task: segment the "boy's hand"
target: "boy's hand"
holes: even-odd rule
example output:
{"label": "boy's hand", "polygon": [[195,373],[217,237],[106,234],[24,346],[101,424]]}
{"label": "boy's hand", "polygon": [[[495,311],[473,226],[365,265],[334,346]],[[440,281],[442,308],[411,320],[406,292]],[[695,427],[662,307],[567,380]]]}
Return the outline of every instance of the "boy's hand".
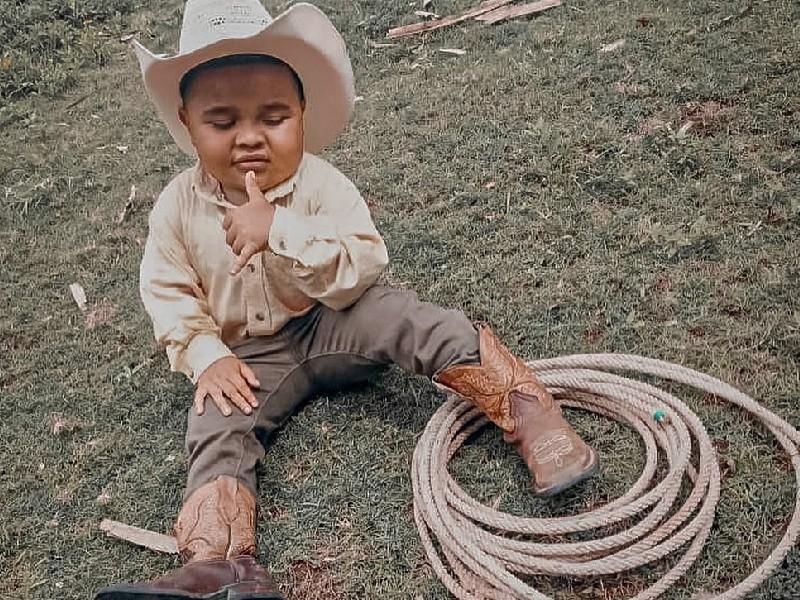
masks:
{"label": "boy's hand", "polygon": [[203,415],[205,408],[205,404],[207,396],[211,397],[223,416],[230,416],[232,413],[231,402],[245,414],[251,414],[253,408],[258,407],[258,401],[250,388],[259,388],[260,384],[252,370],[243,362],[232,356],[227,356],[212,363],[199,377],[194,398],[194,404],[198,415]]}
{"label": "boy's hand", "polygon": [[236,275],[242,270],[252,256],[267,249],[269,231],[271,227],[275,210],[271,203],[266,201],[257,184],[254,172],[248,171],[245,177],[246,190],[249,198],[248,204],[228,209],[223,222],[223,228],[226,232],[226,241],[238,258],[237,258],[231,271],[231,275]]}

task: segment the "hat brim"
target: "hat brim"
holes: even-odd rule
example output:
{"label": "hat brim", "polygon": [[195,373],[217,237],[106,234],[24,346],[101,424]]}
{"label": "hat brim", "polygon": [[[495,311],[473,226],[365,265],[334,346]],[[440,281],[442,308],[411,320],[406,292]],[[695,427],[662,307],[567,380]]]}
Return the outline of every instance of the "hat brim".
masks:
{"label": "hat brim", "polygon": [[274,56],[293,68],[302,82],[306,99],[304,120],[305,130],[305,149],[312,153],[319,151],[333,142],[346,126],[352,114],[354,103],[354,86],[352,68],[343,39],[326,15],[313,5],[302,3],[293,6],[270,22],[262,31],[250,37],[224,39],[192,52],[171,57],[165,57],[152,53],[136,40],[133,44],[142,71],[145,87],[160,116],[180,149],[191,156],[197,156],[187,129],[181,122],[178,115],[182,102],[179,87],[180,81],[185,74],[196,66],[217,58],[240,54],[262,54]]}

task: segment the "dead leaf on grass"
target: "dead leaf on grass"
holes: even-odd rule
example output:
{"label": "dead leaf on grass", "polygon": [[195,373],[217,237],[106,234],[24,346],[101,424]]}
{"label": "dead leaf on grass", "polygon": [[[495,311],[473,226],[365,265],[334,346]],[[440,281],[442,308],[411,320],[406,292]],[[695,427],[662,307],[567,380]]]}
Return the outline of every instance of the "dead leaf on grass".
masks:
{"label": "dead leaf on grass", "polygon": [[85,315],[85,327],[90,330],[102,325],[105,325],[111,322],[116,312],[116,306],[106,301],[105,301]]}
{"label": "dead leaf on grass", "polygon": [[69,289],[75,302],[81,311],[85,313],[87,310],[87,298],[86,293],[84,289],[80,284],[76,282],[69,285]]}
{"label": "dead leaf on grass", "polygon": [[49,428],[52,434],[57,436],[65,432],[72,432],[81,428],[82,424],[77,420],[66,417],[60,413],[52,413],[49,418]]}
{"label": "dead leaf on grass", "polygon": [[96,503],[102,505],[106,505],[112,500],[110,493],[107,488],[104,488],[100,495],[96,499]]}
{"label": "dead leaf on grass", "polygon": [[627,136],[626,136],[629,141],[639,142],[659,131],[668,129],[668,122],[661,113],[649,117],[641,122],[636,132]]}
{"label": "dead leaf on grass", "polygon": [[460,56],[467,54],[466,50],[453,48],[441,48],[440,47],[439,52],[449,54]]}
{"label": "dead leaf on grass", "polygon": [[601,341],[604,335],[605,327],[604,323],[597,321],[590,326],[584,333],[584,337],[590,345],[595,345]]}
{"label": "dead leaf on grass", "polygon": [[132,207],[135,199],[136,193],[136,186],[131,184],[131,187],[128,199],[122,210],[121,210],[116,219],[116,224],[120,226],[126,217],[128,212]]}
{"label": "dead leaf on grass", "polygon": [[641,90],[641,87],[639,85],[631,83],[627,83],[620,81],[614,82],[614,87],[615,91],[621,94],[628,95],[638,94]]}
{"label": "dead leaf on grass", "polygon": [[626,40],[623,38],[610,43],[603,46],[599,49],[599,52],[608,53],[617,50],[621,48],[626,44]]}
{"label": "dead leaf on grass", "polygon": [[683,130],[684,134],[690,130],[700,135],[711,135],[727,122],[731,116],[733,111],[732,107],[723,103],[711,100],[705,101],[697,101],[687,103],[681,107],[680,112],[681,127],[678,132],[679,138]]}
{"label": "dead leaf on grass", "polygon": [[651,23],[653,22],[651,18],[646,16],[641,16],[636,19],[637,28],[638,27],[642,28],[647,27],[648,27],[653,24]]}
{"label": "dead leaf on grass", "polygon": [[440,18],[440,15],[437,14],[429,11],[421,10],[417,10],[413,12],[417,16],[425,18],[429,18],[436,19]]}

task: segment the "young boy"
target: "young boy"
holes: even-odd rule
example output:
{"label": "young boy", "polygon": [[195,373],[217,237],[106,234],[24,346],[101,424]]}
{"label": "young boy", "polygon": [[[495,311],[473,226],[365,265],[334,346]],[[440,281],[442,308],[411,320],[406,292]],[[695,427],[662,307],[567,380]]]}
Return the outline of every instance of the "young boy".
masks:
{"label": "young boy", "polygon": [[432,379],[439,387],[471,401],[505,432],[505,440],[515,445],[532,472],[535,493],[555,494],[596,472],[597,456],[573,431],[535,375],[486,328],[476,330],[463,314],[419,301],[414,293],[373,285],[388,261],[386,248],[356,187],[335,168],[312,154],[331,142],[347,123],[353,104],[352,71],[343,41],[329,20],[315,7],[298,3],[273,21],[258,0],[189,0],[186,5],[179,55],[163,59],[136,45],[147,89],[179,147],[200,160],[168,184],[154,206],[140,273],[141,294],[159,342],[165,347],[172,369],[187,374],[197,386],[187,428],[188,482],[174,532],[185,566],[157,580],[104,589],[98,599],[281,598],[267,572],[255,562],[256,463],[264,454],[264,442],[305,399],[319,391],[364,380],[391,363]]}

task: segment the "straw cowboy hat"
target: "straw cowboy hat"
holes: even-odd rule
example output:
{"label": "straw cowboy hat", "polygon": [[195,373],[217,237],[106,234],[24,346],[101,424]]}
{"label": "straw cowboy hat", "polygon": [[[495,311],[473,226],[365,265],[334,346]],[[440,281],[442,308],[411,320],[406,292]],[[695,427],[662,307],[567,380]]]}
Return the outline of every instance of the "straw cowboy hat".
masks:
{"label": "straw cowboy hat", "polygon": [[259,0],[187,0],[185,7],[178,54],[171,57],[152,53],[137,41],[133,43],[148,94],[175,141],[182,150],[193,157],[196,153],[187,130],[177,115],[182,102],[179,89],[180,80],[188,71],[201,64],[220,57],[241,54],[262,54],[274,56],[293,68],[302,82],[306,98],[305,122],[305,149],[313,153],[332,143],[345,127],[352,113],[354,101],[354,86],[352,68],[343,39],[328,18],[315,6],[303,2],[294,5],[273,19]]}

